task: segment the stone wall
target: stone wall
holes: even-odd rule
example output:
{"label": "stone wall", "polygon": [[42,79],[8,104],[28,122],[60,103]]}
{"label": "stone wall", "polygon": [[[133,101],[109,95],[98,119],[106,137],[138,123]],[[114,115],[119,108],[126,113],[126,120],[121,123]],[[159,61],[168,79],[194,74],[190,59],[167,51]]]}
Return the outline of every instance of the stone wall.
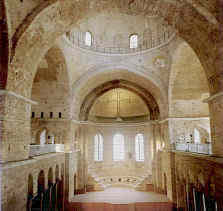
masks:
{"label": "stone wall", "polygon": [[13,162],[1,165],[1,179],[4,183],[2,185],[1,190],[2,202],[1,207],[3,211],[13,211],[18,210],[25,211],[26,207],[28,192],[28,179],[30,174],[33,179],[33,194],[37,193],[38,180],[38,176],[41,170],[45,171],[44,172],[45,182],[45,189],[48,185],[48,172],[51,167],[53,170],[53,181],[55,184],[56,176],[56,166],[60,167],[59,168],[59,178],[61,178],[61,175],[64,175],[64,171],[65,159],[64,153],[55,153],[51,154],[45,155],[40,156],[30,159],[18,162]]}

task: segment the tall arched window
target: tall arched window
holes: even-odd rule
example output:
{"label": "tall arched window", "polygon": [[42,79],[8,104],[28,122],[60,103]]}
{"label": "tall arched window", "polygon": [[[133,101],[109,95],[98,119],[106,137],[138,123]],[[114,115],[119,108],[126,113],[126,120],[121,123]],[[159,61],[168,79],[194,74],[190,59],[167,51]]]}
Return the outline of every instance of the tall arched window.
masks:
{"label": "tall arched window", "polygon": [[91,46],[92,44],[92,34],[90,32],[86,32],[85,35],[85,45],[87,46]]}
{"label": "tall arched window", "polygon": [[96,134],[94,138],[94,160],[97,161],[103,161],[103,138],[101,134]]}
{"label": "tall arched window", "polygon": [[138,46],[138,35],[136,34],[132,35],[130,37],[130,48],[132,49],[133,48],[137,48]]}
{"label": "tall arched window", "polygon": [[194,142],[198,144],[201,142],[200,138],[200,134],[199,129],[198,131],[195,127],[194,132]]}
{"label": "tall arched window", "polygon": [[135,138],[135,149],[136,157],[136,161],[144,161],[144,139],[143,134],[137,134]]}
{"label": "tall arched window", "polygon": [[41,132],[40,137],[40,145],[44,145],[46,142],[46,130],[45,129]]}
{"label": "tall arched window", "polygon": [[113,141],[113,160],[116,161],[124,160],[124,136],[121,134],[116,134],[115,136],[114,134]]}

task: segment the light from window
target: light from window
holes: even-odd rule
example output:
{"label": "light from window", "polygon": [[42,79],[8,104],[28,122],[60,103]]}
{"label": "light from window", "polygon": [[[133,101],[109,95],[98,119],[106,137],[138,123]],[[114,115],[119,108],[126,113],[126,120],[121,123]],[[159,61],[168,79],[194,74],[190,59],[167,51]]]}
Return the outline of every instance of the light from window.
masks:
{"label": "light from window", "polygon": [[200,143],[200,133],[195,127],[194,132],[194,142],[198,144]]}
{"label": "light from window", "polygon": [[43,130],[40,135],[40,145],[44,145],[46,142],[46,130]]}
{"label": "light from window", "polygon": [[137,48],[138,46],[138,35],[131,35],[130,38],[130,48],[132,49],[133,48]]}
{"label": "light from window", "polygon": [[91,46],[92,44],[92,36],[90,32],[86,32],[85,35],[85,45],[87,46]]}
{"label": "light from window", "polygon": [[121,134],[116,134],[113,139],[113,160],[116,161],[124,160],[124,136]]}
{"label": "light from window", "polygon": [[94,160],[97,161],[103,161],[103,138],[101,134],[97,134],[96,136],[95,134],[94,141]]}
{"label": "light from window", "polygon": [[135,149],[136,157],[136,161],[144,161],[144,139],[143,134],[137,134],[135,138]]}

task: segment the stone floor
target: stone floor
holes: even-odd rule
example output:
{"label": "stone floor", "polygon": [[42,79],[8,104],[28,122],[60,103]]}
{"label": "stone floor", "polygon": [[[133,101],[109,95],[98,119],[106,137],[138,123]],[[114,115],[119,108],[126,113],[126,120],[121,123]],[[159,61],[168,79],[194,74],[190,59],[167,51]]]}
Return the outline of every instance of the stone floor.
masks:
{"label": "stone floor", "polygon": [[76,195],[72,200],[72,202],[103,202],[115,204],[123,204],[139,202],[169,202],[168,198],[164,195],[159,194],[151,192],[143,192],[132,190],[134,189],[123,188],[111,187],[113,188],[108,188],[104,191],[98,192],[89,192],[85,194]]}

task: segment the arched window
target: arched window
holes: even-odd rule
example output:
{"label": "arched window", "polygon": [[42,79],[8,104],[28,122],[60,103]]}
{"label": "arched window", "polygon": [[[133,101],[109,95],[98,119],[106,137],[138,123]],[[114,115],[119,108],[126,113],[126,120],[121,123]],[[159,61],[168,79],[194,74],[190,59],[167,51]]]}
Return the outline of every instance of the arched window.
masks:
{"label": "arched window", "polygon": [[136,161],[144,161],[144,139],[143,134],[137,134],[135,138],[135,149],[136,157]]}
{"label": "arched window", "polygon": [[87,46],[91,46],[92,44],[92,34],[90,32],[86,32],[85,35],[85,45]]}
{"label": "arched window", "polygon": [[94,160],[97,161],[103,161],[103,138],[101,134],[97,134],[96,136],[95,134],[94,141]]}
{"label": "arched window", "polygon": [[114,134],[113,143],[113,160],[116,161],[124,160],[124,136],[121,134],[116,134],[115,136]]}
{"label": "arched window", "polygon": [[135,35],[131,35],[130,38],[130,48],[132,49],[133,48],[137,48],[138,46],[138,35],[134,34]]}
{"label": "arched window", "polygon": [[46,130],[43,130],[40,135],[40,145],[44,145],[46,142]]}
{"label": "arched window", "polygon": [[199,143],[201,142],[200,138],[200,134],[199,129],[198,131],[195,127],[194,132],[194,143],[200,144]]}

